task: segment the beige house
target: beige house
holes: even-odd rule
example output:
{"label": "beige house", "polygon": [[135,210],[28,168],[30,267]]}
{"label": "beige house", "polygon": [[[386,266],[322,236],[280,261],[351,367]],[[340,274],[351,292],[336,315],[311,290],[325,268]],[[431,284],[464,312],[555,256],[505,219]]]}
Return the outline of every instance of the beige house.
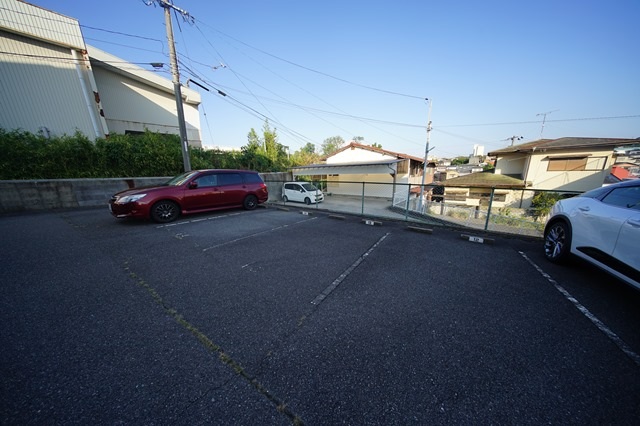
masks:
{"label": "beige house", "polygon": [[[573,192],[580,193],[602,186],[609,175],[616,158],[615,148],[637,145],[639,141],[635,139],[571,138],[545,139],[501,149],[488,153],[496,158],[494,173],[475,173],[442,181],[442,198],[446,204],[471,207],[488,206],[490,199],[493,208],[528,208],[535,193],[540,190]],[[441,197],[431,196],[435,199]]]}
{"label": "beige house", "polygon": [[[424,160],[418,157],[386,150],[362,144],[352,142],[326,158],[323,163],[291,168],[294,178],[298,176],[313,176],[315,180],[327,181],[326,192],[335,195],[342,195],[378,197],[392,198],[404,193],[405,200],[409,193],[410,185],[419,185],[422,181]],[[428,167],[424,183],[432,183],[434,167]]]}
{"label": "beige house", "polygon": [[528,187],[540,190],[550,190],[584,192],[602,185],[605,179],[609,174],[614,163],[614,149],[622,146],[638,144],[638,139],[596,138],[587,138],[568,137],[557,139],[543,139],[492,151],[487,155],[496,157],[495,174],[501,174],[523,180]]}
{"label": "beige house", "polygon": [[[504,175],[496,174],[489,172],[482,172],[480,173],[474,173],[451,179],[442,182],[443,187],[442,192],[442,198],[445,203],[453,205],[472,207],[488,206],[491,201],[493,207],[501,208],[504,207],[522,207],[526,186],[523,180]],[[433,200],[438,196],[432,196]]]}

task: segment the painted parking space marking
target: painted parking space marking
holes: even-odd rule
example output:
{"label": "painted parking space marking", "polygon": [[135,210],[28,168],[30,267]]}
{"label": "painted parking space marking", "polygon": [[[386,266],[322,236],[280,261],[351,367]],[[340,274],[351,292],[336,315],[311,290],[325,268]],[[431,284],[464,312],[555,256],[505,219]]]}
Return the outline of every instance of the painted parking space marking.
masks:
{"label": "painted parking space marking", "polygon": [[176,222],[160,225],[156,226],[157,229],[164,228],[168,228],[178,226],[195,223],[213,220],[235,216],[245,214],[245,212],[241,212],[237,213],[233,213],[217,216],[211,216],[213,217],[195,219]]}
{"label": "painted parking space marking", "polygon": [[284,225],[262,231],[232,240],[220,243],[216,245],[202,249],[203,252],[229,244],[241,241],[247,239],[257,237],[257,236],[272,232],[292,226],[314,220],[319,219],[314,217],[289,224]]}
{"label": "painted parking space marking", "polygon": [[519,251],[519,254],[528,262],[545,278],[556,287],[557,290],[568,300],[586,317],[630,358],[636,365],[640,367],[640,356],[635,352],[617,335],[585,307],[565,289],[539,266],[535,263],[523,252]]}
{"label": "painted parking space marking", "polygon": [[388,232],[384,235],[372,246],[362,255],[334,281],[320,294],[310,303],[316,305],[320,304],[327,296],[337,288],[340,283],[344,281],[347,277],[350,274],[363,262],[365,258],[373,252],[391,233]]}

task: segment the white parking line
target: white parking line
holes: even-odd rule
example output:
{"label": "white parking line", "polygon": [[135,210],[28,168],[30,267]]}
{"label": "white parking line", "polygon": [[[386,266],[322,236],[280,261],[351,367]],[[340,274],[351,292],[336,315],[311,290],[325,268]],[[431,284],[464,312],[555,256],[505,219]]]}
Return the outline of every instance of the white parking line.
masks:
{"label": "white parking line", "polygon": [[290,224],[280,226],[263,231],[232,240],[228,241],[206,248],[202,250],[203,252],[229,244],[233,243],[250,238],[251,238],[267,233],[286,228],[290,226],[306,222],[313,220],[317,220],[317,218],[312,218],[303,220]]}
{"label": "white parking line", "polygon": [[545,272],[524,253],[519,251],[520,255],[526,260],[545,278],[556,287],[557,290],[568,300],[601,331],[611,340],[633,361],[640,367],[640,356],[636,353],[618,336],[609,328],[578,301],[565,289],[547,273]]}
{"label": "white parking line", "polygon": [[205,221],[214,220],[238,215],[245,214],[243,211],[239,213],[234,213],[217,216],[210,217],[206,218],[195,219],[182,221],[161,225],[156,226],[156,228],[165,228],[177,226],[194,223]]}
{"label": "white parking line", "polygon": [[317,305],[323,301],[345,278],[359,266],[362,261],[379,245],[383,242],[382,241],[390,234],[389,232],[384,235],[366,252],[361,256],[335,280],[319,295],[310,303],[314,305]]}

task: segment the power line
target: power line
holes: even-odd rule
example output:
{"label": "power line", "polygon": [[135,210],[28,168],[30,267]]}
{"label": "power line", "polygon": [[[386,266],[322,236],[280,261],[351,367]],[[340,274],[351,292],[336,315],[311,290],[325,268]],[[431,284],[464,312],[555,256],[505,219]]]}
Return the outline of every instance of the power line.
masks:
{"label": "power line", "polygon": [[[331,104],[311,93],[305,89],[295,84],[271,70],[263,64],[251,57],[245,54],[247,56],[252,60],[272,73],[285,81],[290,84],[298,88],[308,94],[323,102],[332,107],[344,113],[345,116],[350,115],[345,112],[339,108]],[[357,116],[351,114],[351,118],[361,121],[366,124],[381,132],[385,133],[408,142],[418,144],[418,143],[412,140],[407,139],[403,137],[389,132],[385,130],[375,126],[363,120],[359,120]],[[252,92],[243,81],[239,78],[240,74],[227,64],[227,66],[241,82],[254,98],[268,111],[268,108],[258,100],[259,97]],[[220,54],[211,43],[207,37],[202,32],[196,23],[196,29],[197,27],[203,37],[219,56],[224,60]],[[339,126],[334,123],[331,123],[326,120],[320,119],[326,122],[343,131],[346,131]],[[316,114],[312,114],[309,109],[303,109],[304,111],[314,116]],[[285,99],[272,91],[265,89],[275,94],[283,99]],[[354,132],[347,131],[348,133],[354,134]],[[264,87],[258,84],[260,87]],[[252,82],[256,84],[258,83]],[[272,114],[271,112],[268,113]]]}
{"label": "power line", "polygon": [[130,45],[119,43],[88,37],[84,37],[86,41],[87,40],[95,41],[112,45],[124,47],[131,49],[149,52],[154,53],[159,53],[166,57],[167,57],[167,54],[163,51],[164,52],[159,52],[156,50],[147,49]]}
{"label": "power line", "polygon": [[398,96],[416,99],[420,99],[424,100],[425,96],[419,96],[406,94],[389,90],[378,88],[357,83],[320,71],[301,65],[268,52],[244,42],[210,26],[203,22],[199,21],[205,26],[229,38],[250,48],[281,61],[302,69],[339,81],[348,84],[374,91],[390,94]]}
{"label": "power line", "polygon": [[[488,123],[466,124],[455,124],[451,125],[437,126],[440,128],[463,127],[470,127],[493,126],[509,125],[532,124],[537,124],[541,123],[540,119],[535,121],[506,122]],[[546,122],[561,122],[584,121],[606,120],[613,119],[617,119],[640,118],[640,115],[627,115],[625,116],[616,116],[594,117],[567,119],[546,120]]]}
{"label": "power line", "polygon": [[98,31],[105,32],[113,34],[121,35],[129,37],[147,40],[158,42],[162,44],[164,47],[163,41],[159,39],[143,36],[116,31],[84,25],[83,24],[79,24],[80,27]]}
{"label": "power line", "polygon": [[[91,59],[77,59],[69,57],[62,57],[42,55],[21,53],[12,52],[4,51],[0,51],[0,54],[31,58],[55,60],[72,63],[83,62],[89,62]],[[142,62],[120,61],[106,61],[100,60],[99,62],[110,64],[148,65],[151,64],[148,62]],[[149,69],[144,71],[150,71]]]}

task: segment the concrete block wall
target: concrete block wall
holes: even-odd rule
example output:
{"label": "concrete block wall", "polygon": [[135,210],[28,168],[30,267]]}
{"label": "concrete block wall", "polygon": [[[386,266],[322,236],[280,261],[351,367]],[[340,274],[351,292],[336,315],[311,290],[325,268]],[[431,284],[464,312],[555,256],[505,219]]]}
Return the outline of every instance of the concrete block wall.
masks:
{"label": "concrete block wall", "polygon": [[[142,178],[71,179],[33,180],[6,180],[0,181],[0,213],[7,213],[38,210],[59,209],[85,207],[106,206],[111,196],[117,192],[130,188],[135,188],[158,185],[164,183],[172,177],[144,177]],[[269,201],[280,200],[282,183],[292,178],[291,173],[265,173],[261,175],[269,190]]]}

